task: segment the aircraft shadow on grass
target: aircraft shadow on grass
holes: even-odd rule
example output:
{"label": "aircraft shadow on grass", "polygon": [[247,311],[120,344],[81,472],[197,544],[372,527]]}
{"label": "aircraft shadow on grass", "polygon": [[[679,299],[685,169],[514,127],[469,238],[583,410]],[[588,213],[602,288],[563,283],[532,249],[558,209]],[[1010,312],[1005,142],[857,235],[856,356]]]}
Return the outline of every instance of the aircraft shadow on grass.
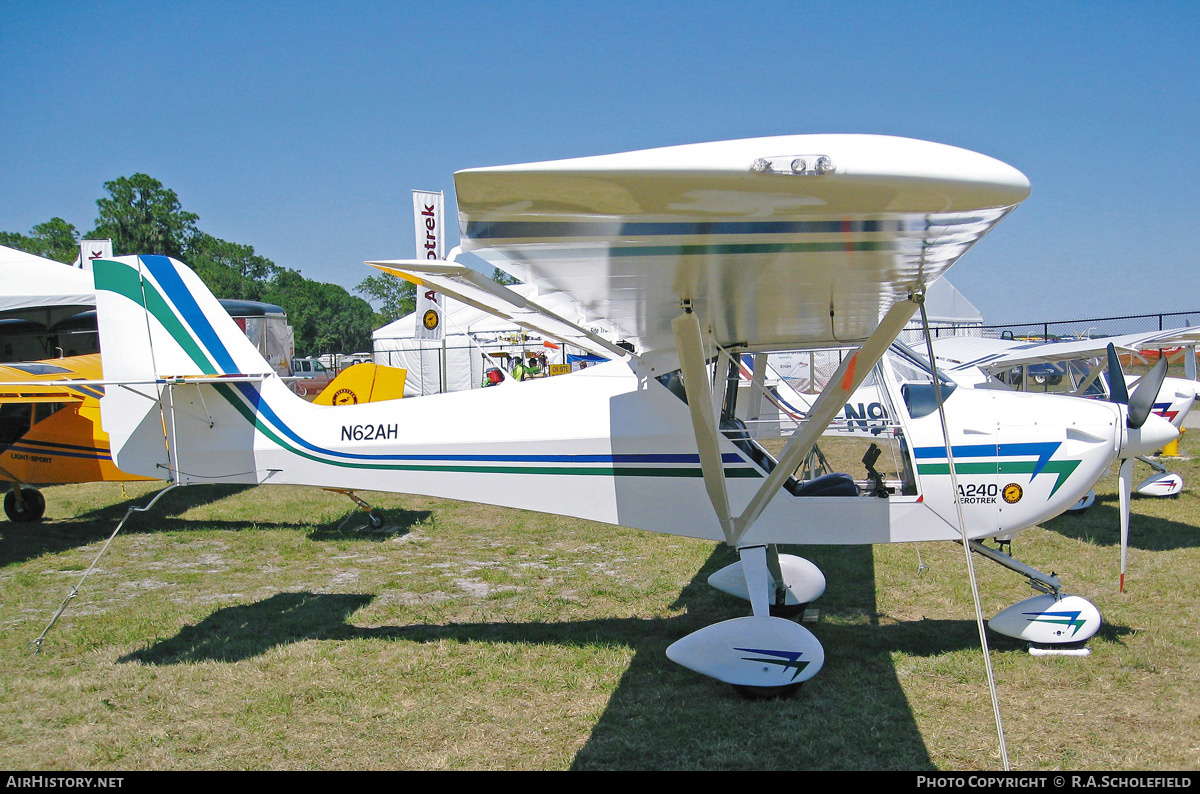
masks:
{"label": "aircraft shadow on grass", "polygon": [[[0,526],[0,567],[84,546],[108,538],[129,508],[144,506],[154,497],[150,494],[141,494],[83,513],[69,520],[46,520],[30,523],[6,523]],[[170,516],[177,516],[195,507],[214,502],[240,492],[249,486],[214,485],[208,488],[178,489],[163,496],[162,500],[148,513],[133,515],[121,531],[127,534],[139,534],[167,530],[163,523],[175,524],[175,530],[189,523]]]}
{"label": "aircraft shadow on grass", "polygon": [[[1043,527],[1072,539],[1120,548],[1120,519],[1119,500],[1116,495],[1098,495],[1094,505],[1081,514],[1066,513],[1044,523]],[[1200,537],[1194,525],[1149,515],[1138,512],[1138,504],[1150,501],[1144,498],[1134,500],[1130,522],[1129,547],[1149,551],[1167,551],[1200,547]]]}
{"label": "aircraft shadow on grass", "polygon": [[[834,622],[812,626],[826,647],[825,669],[793,698],[750,702],[727,687],[676,665],[665,657],[666,646],[700,626],[745,614],[744,604],[709,587],[707,575],[735,559],[731,551],[719,546],[696,577],[682,590],[674,608],[687,608],[677,617],[654,619],[620,618],[542,623],[501,622],[359,628],[348,623],[349,616],[374,600],[371,594],[281,593],[253,604],[220,609],[174,636],[121,658],[121,662],[166,665],[205,661],[234,662],[251,658],[282,644],[311,640],[387,639],[410,642],[492,642],[578,646],[601,643],[631,646],[635,656],[573,764],[574,769],[712,768],[716,757],[728,768],[764,768],[785,763],[791,768],[934,770],[892,661],[892,652],[926,656],[978,647],[977,627],[971,620],[925,620],[887,626],[877,624],[872,553],[868,547],[838,547],[814,558],[835,583],[818,604],[824,610],[847,610],[868,616],[867,622],[844,626]],[[993,652],[1024,652],[1023,644],[993,635]],[[764,720],[780,727],[771,744],[763,747],[761,725]],[[1106,625],[1100,635],[1115,640],[1124,630]],[[874,738],[847,742],[847,736]]]}
{"label": "aircraft shadow on grass", "polygon": [[[153,494],[143,494],[82,513],[74,519],[31,523],[4,523],[0,529],[0,568],[46,555],[81,547],[107,539],[131,507],[144,507],[153,498]],[[234,496],[255,486],[214,484],[201,487],[178,488],[167,494],[148,512],[133,513],[122,529],[122,534],[146,534],[196,529],[218,523],[216,519],[187,519],[181,517],[192,509]],[[304,529],[312,541],[325,541],[351,536],[380,540],[406,534],[411,528],[428,520],[433,513],[426,510],[389,509],[376,511],[385,521],[386,532],[355,533],[366,521],[358,519],[359,510],[348,504],[344,516],[315,526],[309,522],[288,522],[219,520],[222,530],[259,529],[272,526],[284,529]]]}

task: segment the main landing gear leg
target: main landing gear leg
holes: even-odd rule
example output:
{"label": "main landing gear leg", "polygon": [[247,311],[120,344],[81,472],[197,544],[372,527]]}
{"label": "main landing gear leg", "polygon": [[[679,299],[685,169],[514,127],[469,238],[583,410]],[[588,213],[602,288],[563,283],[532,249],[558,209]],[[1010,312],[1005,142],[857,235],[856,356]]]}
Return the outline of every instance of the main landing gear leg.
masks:
{"label": "main landing gear leg", "polygon": [[1043,573],[1002,552],[987,547],[977,541],[969,541],[971,550],[990,560],[1026,577],[1031,587],[1043,594],[1026,599],[1003,610],[989,621],[989,627],[998,633],[1031,643],[1030,653],[1036,655],[1062,654],[1075,655],[1086,655],[1091,652],[1082,645],[1097,632],[1101,624],[1101,618],[1096,606],[1082,597],[1063,594],[1057,575]]}
{"label": "main landing gear leg", "polygon": [[736,569],[742,575],[741,590],[751,603],[753,615],[729,620],[703,628],[679,640],[667,649],[668,657],[683,666],[730,684],[743,696],[758,699],[789,695],[820,670],[824,660],[823,647],[811,632],[793,621],[770,615],[776,590],[770,570],[768,546],[759,545],[739,548],[740,562],[725,570]]}
{"label": "main landing gear leg", "polygon": [[[791,618],[801,615],[809,604],[823,594],[826,584],[825,576],[816,565],[806,559],[790,554],[780,554],[777,547],[772,544],[765,547],[756,547],[766,549],[766,569],[759,568],[764,578],[762,585],[770,602],[768,614],[778,617]],[[745,600],[750,600],[751,587],[747,578],[747,570],[740,560],[716,572],[709,577],[708,583],[716,589]]]}

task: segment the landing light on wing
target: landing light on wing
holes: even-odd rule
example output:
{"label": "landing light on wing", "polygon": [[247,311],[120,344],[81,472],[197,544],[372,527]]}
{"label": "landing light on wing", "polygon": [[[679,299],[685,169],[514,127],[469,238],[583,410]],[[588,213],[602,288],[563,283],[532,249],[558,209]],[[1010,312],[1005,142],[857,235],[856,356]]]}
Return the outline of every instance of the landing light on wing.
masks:
{"label": "landing light on wing", "polygon": [[757,173],[766,173],[805,176],[822,176],[834,172],[835,168],[831,158],[825,155],[787,155],[758,158],[752,163],[751,170]]}

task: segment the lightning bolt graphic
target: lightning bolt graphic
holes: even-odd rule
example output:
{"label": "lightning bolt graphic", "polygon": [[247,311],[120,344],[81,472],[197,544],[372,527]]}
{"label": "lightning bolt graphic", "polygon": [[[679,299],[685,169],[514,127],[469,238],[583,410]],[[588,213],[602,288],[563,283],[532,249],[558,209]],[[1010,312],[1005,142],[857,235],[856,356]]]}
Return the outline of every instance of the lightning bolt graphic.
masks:
{"label": "lightning bolt graphic", "polygon": [[1037,622],[1061,625],[1072,627],[1071,635],[1074,636],[1078,631],[1084,625],[1084,621],[1079,618],[1081,612],[1077,610],[1075,611],[1028,613],[1024,613],[1030,622]]}
{"label": "lightning bolt graphic", "polygon": [[734,650],[755,654],[763,654],[774,658],[742,657],[746,661],[758,662],[775,665],[782,667],[785,671],[789,669],[793,670],[792,678],[793,682],[811,662],[800,660],[801,652],[797,651],[789,651],[735,647]]}

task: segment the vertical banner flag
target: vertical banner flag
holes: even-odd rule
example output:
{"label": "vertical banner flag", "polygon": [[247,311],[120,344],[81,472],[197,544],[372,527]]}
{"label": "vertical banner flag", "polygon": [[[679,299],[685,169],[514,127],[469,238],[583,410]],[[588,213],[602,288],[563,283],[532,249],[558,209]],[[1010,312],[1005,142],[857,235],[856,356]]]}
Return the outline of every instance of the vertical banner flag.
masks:
{"label": "vertical banner flag", "polygon": [[[416,259],[442,260],[444,253],[443,211],[443,193],[413,190],[413,202],[416,244]],[[416,339],[443,339],[443,305],[442,296],[430,289],[418,285],[416,295]]]}
{"label": "vertical banner flag", "polygon": [[80,245],[80,256],[78,266],[83,269],[92,271],[92,261],[98,258],[111,259],[113,255],[111,238],[100,240],[81,240]]}

